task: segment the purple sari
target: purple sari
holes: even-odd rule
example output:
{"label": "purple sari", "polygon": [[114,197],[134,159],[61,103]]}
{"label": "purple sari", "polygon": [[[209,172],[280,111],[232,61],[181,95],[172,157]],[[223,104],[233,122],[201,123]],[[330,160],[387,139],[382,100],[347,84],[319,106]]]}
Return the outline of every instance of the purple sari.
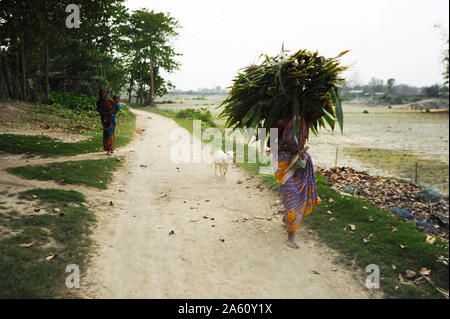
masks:
{"label": "purple sari", "polygon": [[[278,156],[278,161],[275,175],[280,183],[280,189],[282,197],[282,201],[285,208],[285,216],[286,232],[290,232],[295,230],[299,227],[303,217],[311,213],[313,206],[319,204],[319,201],[315,179],[314,167],[310,155],[305,153],[306,166],[303,168],[292,168],[288,170],[292,155],[287,151],[280,150]],[[300,128],[297,137],[300,145],[297,145],[294,136],[294,120],[290,121],[284,130],[280,142],[280,149],[285,145],[290,145],[296,147],[299,151],[304,147],[308,137],[309,129],[308,125],[302,118],[300,121]]]}

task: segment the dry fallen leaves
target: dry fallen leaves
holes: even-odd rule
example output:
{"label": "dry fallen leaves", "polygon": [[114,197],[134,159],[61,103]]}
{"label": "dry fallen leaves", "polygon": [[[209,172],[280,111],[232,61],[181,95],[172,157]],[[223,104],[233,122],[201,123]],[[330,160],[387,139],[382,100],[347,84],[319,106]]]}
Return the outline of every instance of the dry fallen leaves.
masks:
{"label": "dry fallen leaves", "polygon": [[355,231],[356,230],[356,226],[352,224],[349,224],[349,226],[351,230],[351,231]]}
{"label": "dry fallen leaves", "polygon": [[408,281],[403,278],[402,274],[399,274],[399,282],[402,284],[408,285],[412,285],[412,283]]}
{"label": "dry fallen leaves", "polygon": [[447,257],[443,257],[445,256],[440,255],[437,260],[437,262],[443,263],[444,265],[448,265],[449,261],[449,258]]}
{"label": "dry fallen leaves", "polygon": [[45,259],[46,261],[50,261],[54,259],[57,255],[52,253],[48,255]]}
{"label": "dry fallen leaves", "polygon": [[35,243],[33,240],[33,242],[22,244],[19,246],[26,247],[30,247],[36,244]]}
{"label": "dry fallen leaves", "polygon": [[432,244],[436,241],[436,237],[435,236],[427,235],[426,239],[426,243],[431,244]]}
{"label": "dry fallen leaves", "polygon": [[410,270],[406,270],[405,273],[407,278],[411,279],[415,277],[418,274],[414,271]]}
{"label": "dry fallen leaves", "polygon": [[366,244],[367,243],[370,241],[370,237],[371,238],[375,235],[373,233],[369,234],[366,238],[363,238],[363,240]]}
{"label": "dry fallen leaves", "polygon": [[425,267],[424,267],[418,272],[423,276],[428,276],[431,272],[431,270]]}
{"label": "dry fallen leaves", "polygon": [[419,285],[425,282],[425,278],[424,276],[420,276],[414,279],[414,283],[415,285]]}

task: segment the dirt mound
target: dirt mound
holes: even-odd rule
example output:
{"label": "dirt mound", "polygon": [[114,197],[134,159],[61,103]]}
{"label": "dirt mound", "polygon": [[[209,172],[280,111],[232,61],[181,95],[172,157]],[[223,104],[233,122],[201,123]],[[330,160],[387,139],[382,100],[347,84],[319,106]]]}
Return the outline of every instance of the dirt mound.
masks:
{"label": "dirt mound", "polygon": [[10,125],[14,123],[14,122],[19,123],[26,117],[27,113],[27,108],[33,105],[21,101],[6,99],[0,99],[0,111],[2,115],[0,118],[0,124],[5,124]]}
{"label": "dirt mound", "polygon": [[[65,132],[54,124],[46,122],[48,119],[43,122],[42,119],[37,120],[28,110],[36,106],[26,102],[8,99],[0,99],[0,113],[2,114],[0,118],[0,134],[36,135],[45,135],[63,142],[79,142],[87,139],[91,136],[76,134],[70,134]],[[68,125],[66,129],[73,131],[74,133],[85,132],[94,129],[83,125]],[[60,118],[58,117],[52,121],[57,122]]]}

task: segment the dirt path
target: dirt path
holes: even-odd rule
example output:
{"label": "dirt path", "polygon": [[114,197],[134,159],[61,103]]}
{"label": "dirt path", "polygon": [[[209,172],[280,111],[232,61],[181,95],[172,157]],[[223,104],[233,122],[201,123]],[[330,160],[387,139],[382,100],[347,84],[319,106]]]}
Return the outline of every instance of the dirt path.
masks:
{"label": "dirt path", "polygon": [[[300,249],[293,250],[285,246],[286,237],[281,228],[281,215],[273,215],[278,210],[272,204],[279,199],[273,192],[256,188],[257,181],[251,180],[237,184],[238,179],[245,180],[244,173],[233,167],[226,179],[214,175],[212,164],[175,164],[170,161],[170,147],[174,142],[169,141],[169,132],[178,126],[174,121],[158,115],[136,110],[137,127],[146,130],[121,154],[128,153],[125,166],[115,174],[115,181],[107,191],[101,192],[102,203],[113,200],[114,206],[97,206],[98,225],[93,234],[95,245],[86,274],[82,275],[82,282],[95,283],[80,288],[83,296],[106,298],[367,298],[372,295],[357,278],[356,273],[333,264],[334,252],[318,243],[304,226],[299,234]],[[100,193],[88,192],[91,202],[98,200]],[[268,220],[259,217],[273,218]]]}

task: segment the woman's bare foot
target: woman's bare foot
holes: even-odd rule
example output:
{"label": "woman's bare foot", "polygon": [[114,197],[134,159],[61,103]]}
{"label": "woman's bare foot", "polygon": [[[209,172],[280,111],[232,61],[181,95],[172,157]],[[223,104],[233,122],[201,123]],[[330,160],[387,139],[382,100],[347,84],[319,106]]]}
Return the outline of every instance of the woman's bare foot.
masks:
{"label": "woman's bare foot", "polygon": [[106,155],[111,155],[111,152],[109,151],[107,151]]}
{"label": "woman's bare foot", "polygon": [[288,233],[288,238],[287,245],[288,247],[297,249],[300,247],[296,244],[295,239],[295,233],[296,232],[292,231]]}

